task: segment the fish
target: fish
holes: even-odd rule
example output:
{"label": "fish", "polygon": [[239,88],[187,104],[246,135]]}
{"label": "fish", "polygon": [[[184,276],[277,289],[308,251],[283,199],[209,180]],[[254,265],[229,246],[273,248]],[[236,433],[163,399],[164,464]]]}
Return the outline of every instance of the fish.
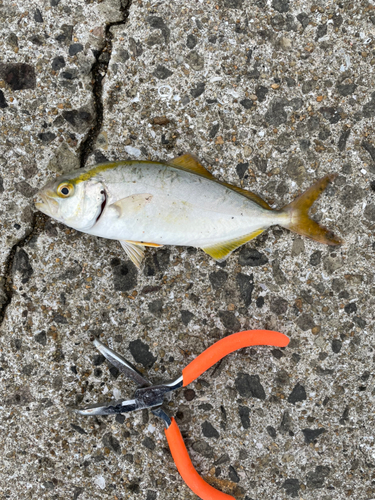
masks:
{"label": "fish", "polygon": [[216,179],[192,154],[188,153],[167,162],[130,160],[104,163],[65,174],[48,183],[38,193],[35,205],[38,210],[74,229],[92,235],[119,241],[129,258],[139,268],[144,257],[146,247],[161,247],[165,245],[188,246],[200,248],[218,262],[222,262],[235,250],[259,235],[271,226],[278,225],[326,245],[341,245],[342,240],[310,218],[308,214],[310,207],[337,174],[329,174],[314,183],[311,187],[282,209],[273,209],[257,194]]}

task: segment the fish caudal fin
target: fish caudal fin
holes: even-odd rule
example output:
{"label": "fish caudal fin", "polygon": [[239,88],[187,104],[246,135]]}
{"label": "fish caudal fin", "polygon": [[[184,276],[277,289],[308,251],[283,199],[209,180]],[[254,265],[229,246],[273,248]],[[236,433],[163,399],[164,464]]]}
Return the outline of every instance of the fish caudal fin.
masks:
{"label": "fish caudal fin", "polygon": [[309,238],[328,245],[339,245],[344,242],[338,237],[337,237],[329,230],[321,226],[316,222],[311,219],[308,215],[309,209],[322,192],[326,189],[328,183],[333,181],[337,175],[335,174],[329,174],[316,182],[306,191],[280,211],[283,214],[288,215],[288,222],[280,222],[280,225],[294,232]]}

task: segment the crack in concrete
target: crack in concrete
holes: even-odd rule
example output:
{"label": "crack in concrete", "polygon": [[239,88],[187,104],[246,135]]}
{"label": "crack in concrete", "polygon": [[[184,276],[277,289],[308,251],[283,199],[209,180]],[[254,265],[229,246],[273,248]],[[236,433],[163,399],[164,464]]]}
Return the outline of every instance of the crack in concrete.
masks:
{"label": "crack in concrete", "polygon": [[[94,104],[95,110],[95,122],[79,149],[80,167],[84,167],[88,157],[92,154],[94,145],[102,127],[104,111],[103,98],[103,87],[102,82],[107,73],[111,56],[113,35],[109,31],[114,26],[125,25],[128,18],[132,0],[121,0],[120,12],[122,13],[122,20],[106,24],[105,29],[105,42],[103,47],[95,56],[95,62],[92,67]],[[13,268],[15,255],[18,247],[21,248],[25,246],[49,218],[38,212],[34,212],[33,221],[30,229],[23,238],[13,245],[6,259],[4,267],[5,269],[4,275],[0,278],[0,286],[3,285],[3,298],[0,294],[0,328],[4,321],[7,308],[11,303],[14,294],[13,283]],[[104,55],[109,53],[108,57]]]}
{"label": "crack in concrete", "polygon": [[95,62],[92,67],[93,85],[93,90],[95,114],[95,121],[86,138],[82,143],[79,149],[80,163],[80,168],[84,167],[88,158],[93,152],[93,147],[101,130],[103,122],[103,111],[104,107],[103,102],[103,87],[102,82],[107,73],[111,56],[113,35],[109,31],[114,26],[125,25],[128,18],[132,0],[121,0],[120,12],[122,13],[122,20],[106,24],[105,29],[105,43],[103,47],[95,56]]}
{"label": "crack in concrete", "polygon": [[31,239],[34,236],[43,229],[45,222],[50,218],[40,212],[34,212],[33,219],[30,230],[28,230],[23,238],[13,245],[5,261],[5,265],[4,266],[5,270],[4,274],[1,278],[3,285],[4,298],[0,304],[0,328],[4,321],[7,308],[11,303],[14,294],[13,283],[13,266],[17,248],[23,248]]}

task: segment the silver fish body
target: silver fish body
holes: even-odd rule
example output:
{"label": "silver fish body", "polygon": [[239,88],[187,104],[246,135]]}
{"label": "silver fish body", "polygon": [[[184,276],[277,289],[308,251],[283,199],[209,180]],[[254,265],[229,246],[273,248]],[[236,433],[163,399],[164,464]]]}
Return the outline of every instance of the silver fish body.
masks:
{"label": "silver fish body", "polygon": [[[36,204],[38,209],[71,227],[95,236],[118,240],[138,267],[143,257],[144,246],[181,245],[201,248],[217,260],[224,260],[234,249],[250,240],[272,225],[279,224],[328,244],[338,244],[339,240],[323,241],[323,236],[318,234],[323,229],[310,219],[302,220],[299,214],[303,212],[300,206],[296,208],[291,205],[280,211],[272,210],[262,199],[252,193],[216,180],[192,155],[184,155],[170,163],[143,161],[128,161],[105,164],[76,171],[62,176],[42,189],[39,194],[42,201]],[[313,186],[316,197],[311,201],[311,195],[304,201],[309,207],[331,179],[327,176]],[[315,235],[307,234],[302,225],[314,225]]]}

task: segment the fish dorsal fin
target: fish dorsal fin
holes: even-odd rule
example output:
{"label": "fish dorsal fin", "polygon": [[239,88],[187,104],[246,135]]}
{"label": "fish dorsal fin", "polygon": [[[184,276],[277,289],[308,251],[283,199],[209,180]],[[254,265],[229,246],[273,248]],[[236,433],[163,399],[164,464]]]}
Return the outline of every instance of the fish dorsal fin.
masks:
{"label": "fish dorsal fin", "polygon": [[272,210],[272,208],[259,196],[254,193],[251,192],[239,187],[223,182],[222,184],[231,189],[241,194],[249,199],[253,201],[262,207],[268,210]]}
{"label": "fish dorsal fin", "polygon": [[185,154],[175,158],[169,162],[172,165],[177,167],[205,177],[216,182],[221,184],[228,188],[241,194],[259,205],[263,208],[268,210],[272,210],[271,208],[262,198],[255,194],[242,188],[235,186],[225,182],[220,181],[213,176],[199,161],[195,156],[190,153]]}
{"label": "fish dorsal fin", "polygon": [[126,240],[119,240],[120,243],[125,251],[127,255],[138,269],[139,269],[142,261],[144,257],[144,253],[145,247],[142,245],[135,244]]}
{"label": "fish dorsal fin", "polygon": [[263,229],[259,229],[251,233],[236,239],[233,239],[221,242],[214,245],[202,248],[202,250],[213,258],[217,261],[221,262],[225,260],[231,253],[239,247],[251,240],[260,234],[265,230]]}
{"label": "fish dorsal fin", "polygon": [[185,154],[175,158],[169,162],[171,165],[179,168],[183,170],[189,171],[212,180],[216,180],[212,174],[202,165],[196,157],[189,153]]}

